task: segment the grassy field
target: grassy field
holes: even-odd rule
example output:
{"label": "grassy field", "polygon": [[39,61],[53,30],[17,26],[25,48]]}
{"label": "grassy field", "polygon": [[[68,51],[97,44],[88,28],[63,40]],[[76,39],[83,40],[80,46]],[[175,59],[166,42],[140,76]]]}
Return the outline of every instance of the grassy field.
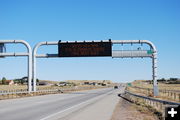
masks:
{"label": "grassy field", "polygon": [[[160,90],[162,91],[159,91],[159,95],[158,96],[154,96],[159,99],[172,101],[179,102],[180,102],[180,84],[171,84],[159,83],[158,86],[159,90]],[[132,88],[131,86],[127,87],[127,90],[136,94],[152,97],[153,97],[153,85],[147,82],[143,81],[136,81],[132,82]],[[143,88],[151,88],[149,89],[141,89]],[[168,91],[169,90],[171,91]]]}
{"label": "grassy field", "polygon": [[[27,89],[27,85],[0,85],[0,91],[6,91],[19,90],[23,90]],[[41,90],[48,89],[54,89],[59,88],[57,89],[66,88],[70,88],[74,86],[62,86],[64,87],[57,86],[51,85],[53,86],[48,85],[50,86],[37,86],[37,89]],[[77,87],[88,87],[86,88],[90,87],[99,88],[103,87],[103,86],[99,86],[87,85],[80,85]],[[106,86],[104,86],[104,87],[108,87]]]}
{"label": "grassy field", "polygon": [[[24,89],[22,90],[27,89],[27,85],[0,85],[0,91],[5,90],[19,90]],[[37,86],[38,89],[47,89],[50,88],[48,89],[56,88],[60,88],[57,86]]]}
{"label": "grassy field", "polygon": [[[37,89],[41,90],[46,89],[54,89],[59,88],[57,89],[64,88],[69,88],[75,86],[73,85],[77,85],[79,87],[95,87],[99,88],[103,86],[101,86],[85,85],[84,86],[84,82],[88,82],[93,83],[91,82],[101,83],[105,83],[109,86],[114,86],[115,83],[113,83],[109,80],[66,80],[66,82],[72,83],[74,83],[66,86],[61,87],[63,86],[56,86],[54,85],[58,83],[61,81],[57,81],[43,80],[39,80],[42,82],[46,82],[51,84],[55,84],[53,85],[47,85],[41,86],[37,86]],[[27,90],[27,85],[0,85],[0,91],[5,91],[20,90]]]}
{"label": "grassy field", "polygon": [[[158,85],[159,89],[166,90],[180,90],[180,84],[172,84],[158,83]],[[134,81],[133,83],[132,81],[132,86],[134,86],[146,88],[151,88],[152,89],[153,88],[153,84],[149,84],[148,82],[140,81]]]}
{"label": "grassy field", "polygon": [[78,84],[83,84],[84,82],[88,82],[93,83],[91,82],[101,83],[105,83],[112,84],[112,81],[108,80],[66,80],[66,82],[68,82]]}

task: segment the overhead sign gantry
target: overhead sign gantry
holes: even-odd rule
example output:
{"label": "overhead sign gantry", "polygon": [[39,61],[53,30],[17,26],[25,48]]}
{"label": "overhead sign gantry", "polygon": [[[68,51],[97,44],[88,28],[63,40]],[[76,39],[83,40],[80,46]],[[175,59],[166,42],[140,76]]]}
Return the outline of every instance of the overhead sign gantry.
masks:
{"label": "overhead sign gantry", "polygon": [[[28,59],[27,71],[28,75],[27,73],[28,79],[28,92],[30,93],[32,90],[31,79],[32,81],[32,50],[30,46],[26,41],[22,40],[0,40],[0,58],[3,57],[3,58],[6,57],[11,57],[15,56],[13,57],[22,56],[26,56],[28,57],[27,61]],[[16,53],[18,52],[10,53],[6,53],[5,46],[7,44],[22,44],[27,48],[27,52],[19,53],[21,52]]]}
{"label": "overhead sign gantry", "polygon": [[[65,41],[45,42],[41,42],[36,45],[33,50],[33,91],[36,91],[36,58],[42,58],[61,57],[107,57],[109,56],[113,58],[142,58],[147,57],[152,58],[152,72],[153,84],[153,88],[154,96],[158,96],[157,74],[157,51],[155,46],[154,45],[154,44],[147,40],[101,40],[99,41],[74,41],[76,42],[70,41]],[[37,51],[40,46],[42,46],[43,45],[58,45],[58,53],[52,54],[37,54]],[[126,50],[122,49],[117,50],[113,50],[112,47],[112,46],[116,44],[117,44],[121,46],[126,45],[130,45],[132,46],[136,44],[141,45],[145,44],[149,46],[149,49],[139,49],[139,48],[134,50],[130,49]]]}

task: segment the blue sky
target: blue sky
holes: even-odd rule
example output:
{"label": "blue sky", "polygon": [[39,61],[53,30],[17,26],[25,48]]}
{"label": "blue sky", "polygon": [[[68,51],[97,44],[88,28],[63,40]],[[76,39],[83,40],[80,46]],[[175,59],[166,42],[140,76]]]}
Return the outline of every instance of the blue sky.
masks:
{"label": "blue sky", "polygon": [[[180,77],[180,53],[179,55],[180,47],[180,2],[177,0],[0,0],[0,40],[17,39],[22,39],[27,41],[32,47],[39,42],[44,41],[56,41],[60,39],[64,41],[87,40],[105,40],[110,38],[113,40],[143,40],[143,39],[152,41],[157,46],[158,52],[158,78]],[[60,58],[38,59],[37,62],[37,76],[39,79],[54,80],[103,80],[105,79],[117,82],[128,82],[137,79],[151,79],[151,59],[147,58],[141,59],[122,59],[102,58]],[[9,58],[0,59],[0,79],[4,76],[9,79],[22,77],[27,75],[27,66],[26,68],[27,60],[23,57],[11,57]],[[51,46],[47,47],[43,47],[39,49],[39,53],[57,53],[57,46]],[[10,52],[19,51],[23,52],[26,49],[20,45],[7,45],[7,51]]]}

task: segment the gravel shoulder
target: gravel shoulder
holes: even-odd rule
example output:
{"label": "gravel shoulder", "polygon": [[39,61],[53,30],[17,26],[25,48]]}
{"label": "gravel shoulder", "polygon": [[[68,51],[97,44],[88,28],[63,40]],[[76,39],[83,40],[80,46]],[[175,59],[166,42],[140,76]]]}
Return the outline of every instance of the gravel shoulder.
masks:
{"label": "gravel shoulder", "polygon": [[158,120],[158,118],[151,112],[145,107],[139,106],[128,101],[123,99],[124,98],[120,98],[120,99],[117,105],[116,106],[116,107],[111,118],[111,120]]}

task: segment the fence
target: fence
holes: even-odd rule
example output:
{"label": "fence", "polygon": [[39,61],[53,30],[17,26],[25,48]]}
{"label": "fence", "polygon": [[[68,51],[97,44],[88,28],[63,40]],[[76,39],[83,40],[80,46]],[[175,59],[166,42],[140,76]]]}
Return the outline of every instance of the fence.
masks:
{"label": "fence", "polygon": [[[160,97],[171,100],[178,102],[180,102],[180,91],[178,90],[172,90],[160,89],[159,92],[159,97]],[[153,94],[153,89],[149,88],[144,88],[135,86],[132,86],[127,88],[130,92],[131,89],[135,89],[139,92],[146,94],[148,96],[152,96]]]}
{"label": "fence", "polygon": [[140,105],[150,106],[156,110],[157,111],[161,113],[162,114],[162,118],[166,117],[165,116],[165,107],[171,105],[180,105],[180,103],[168,101],[156,99],[154,98],[143,96],[132,93],[126,90],[125,91],[124,97],[129,100],[135,103],[142,104]]}
{"label": "fence", "polygon": [[1,90],[0,96],[0,100],[5,99],[10,99],[23,97],[32,96],[40,95],[49,94],[61,93],[62,91],[58,89],[50,89],[48,90],[41,90],[34,92],[29,93],[27,90],[25,91],[11,90],[11,92],[9,91],[10,92],[5,91],[7,92],[2,92]]}
{"label": "fence", "polygon": [[50,88],[46,89],[47,88],[43,89],[39,89],[35,92],[33,92],[29,93],[27,89],[11,90],[6,90],[0,91],[0,100],[5,99],[20,98],[20,97],[33,96],[39,95],[52,94],[61,93],[65,93],[75,91],[87,90],[101,88],[106,88],[104,87],[97,87],[93,86],[79,87],[75,86],[73,87],[66,88],[62,88],[48,89]]}

